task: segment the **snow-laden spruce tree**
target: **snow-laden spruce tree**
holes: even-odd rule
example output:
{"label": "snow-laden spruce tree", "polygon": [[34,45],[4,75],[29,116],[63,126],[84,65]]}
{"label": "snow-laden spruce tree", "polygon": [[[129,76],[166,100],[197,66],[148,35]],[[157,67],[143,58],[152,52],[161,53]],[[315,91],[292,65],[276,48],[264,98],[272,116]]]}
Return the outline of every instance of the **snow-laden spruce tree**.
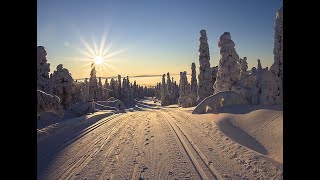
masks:
{"label": "snow-laden spruce tree", "polygon": [[274,56],[274,62],[270,68],[270,70],[272,73],[277,83],[278,89],[278,96],[276,102],[278,104],[282,104],[283,102],[283,91],[282,87],[283,79],[283,9],[282,7],[276,12],[275,27],[274,48],[273,52]]}
{"label": "snow-laden spruce tree", "polygon": [[166,91],[165,74],[164,73],[162,77],[161,90],[161,99],[163,99],[165,97]]}
{"label": "snow-laden spruce tree", "polygon": [[201,30],[200,33],[200,37],[199,42],[200,40],[199,53],[200,53],[199,58],[199,73],[198,78],[199,82],[198,93],[198,102],[200,102],[205,98],[213,94],[213,81],[211,69],[210,64],[210,59],[209,46],[207,40],[207,35],[205,30]]}
{"label": "snow-laden spruce tree", "polygon": [[235,45],[233,41],[231,40],[231,36],[229,32],[226,32],[220,36],[220,39],[218,43],[218,47],[220,48],[220,57],[218,69],[217,77],[216,81],[214,85],[214,89],[215,93],[219,93],[218,92],[231,90],[232,86],[238,81],[239,81],[240,72],[239,57],[235,49]]}
{"label": "snow-laden spruce tree", "polygon": [[122,90],[121,83],[121,75],[118,74],[118,87],[116,95],[119,95],[115,98],[121,100],[122,100],[122,95],[121,88]]}
{"label": "snow-laden spruce tree", "polygon": [[98,84],[96,76],[96,72],[95,68],[94,63],[92,63],[91,68],[92,68],[91,70],[89,82],[89,100],[90,100],[94,99],[92,100],[97,101],[99,100],[99,95]]}
{"label": "snow-laden spruce tree", "polygon": [[262,67],[260,59],[257,59],[258,65],[257,66],[257,70],[260,71],[262,70]]}
{"label": "snow-laden spruce tree", "polygon": [[179,92],[180,98],[187,96],[188,96],[189,92],[188,83],[186,74],[187,74],[185,70],[184,72],[180,72],[180,79],[179,88]]}
{"label": "snow-laden spruce tree", "polygon": [[212,76],[212,78],[213,84],[216,82],[218,70],[218,66],[215,66],[211,68]]}
{"label": "snow-laden spruce tree", "polygon": [[179,88],[180,86],[179,96],[180,94],[178,101],[178,105],[184,108],[187,107],[192,107],[190,106],[196,105],[195,104],[192,99],[190,95],[190,91],[191,87],[190,83],[188,83],[187,78],[186,71],[182,72],[180,72],[180,81]]}
{"label": "snow-laden spruce tree", "polygon": [[168,93],[170,98],[171,98],[172,84],[170,76],[170,74],[168,71],[167,76],[167,93]]}
{"label": "snow-laden spruce tree", "polygon": [[257,73],[257,68],[256,67],[252,67],[251,70],[251,74],[256,75]]}
{"label": "snow-laden spruce tree", "polygon": [[99,99],[97,100],[102,101],[104,100],[105,93],[104,95],[104,93],[102,84],[101,77],[97,78],[99,79],[98,84],[98,95]]}
{"label": "snow-laden spruce tree", "polygon": [[72,89],[73,87],[71,95],[72,97],[72,101],[71,99],[72,103],[70,104],[83,103],[86,101],[84,94],[84,84],[85,86],[84,82],[79,82],[75,81],[77,82],[73,82]]}
{"label": "snow-laden spruce tree", "polygon": [[116,96],[117,87],[116,82],[114,79],[115,78],[111,78],[110,82],[109,95],[110,97],[108,99],[111,97],[115,98]]}
{"label": "snow-laden spruce tree", "polygon": [[106,78],[104,86],[104,95],[105,93],[104,99],[107,100],[108,100],[110,96],[109,92],[110,90],[109,91],[110,87],[110,86],[108,82],[108,78]]}
{"label": "snow-laden spruce tree", "polygon": [[73,104],[72,100],[72,96],[74,84],[73,83],[74,81],[71,75],[67,69],[62,67],[64,66],[61,64],[59,64],[56,69],[53,73],[52,76],[53,94],[58,96],[60,98],[61,102],[61,104],[65,110],[69,105]]}
{"label": "snow-laden spruce tree", "polygon": [[124,104],[126,105],[130,104],[129,90],[127,81],[128,81],[126,77],[123,78],[121,93],[122,93],[122,97],[121,98]]}
{"label": "snow-laden spruce tree", "polygon": [[247,58],[245,56],[242,60],[241,57],[239,61],[240,67],[240,78],[238,79],[243,79],[247,77],[248,77],[249,73],[247,70],[248,68]]}
{"label": "snow-laden spruce tree", "polygon": [[[138,87],[136,81],[136,79],[133,84],[133,90],[134,98],[136,99],[138,96]],[[160,97],[159,95],[158,99]]]}
{"label": "snow-laden spruce tree", "polygon": [[114,96],[115,94],[114,98],[119,100],[119,86],[118,79],[115,79],[115,82],[116,88],[114,92]]}
{"label": "snow-laden spruce tree", "polygon": [[86,103],[89,99],[89,85],[88,78],[85,78],[84,83],[82,88],[84,95]]}
{"label": "snow-laden spruce tree", "polygon": [[173,99],[172,103],[174,104],[178,103],[179,93],[179,85],[177,85],[176,81],[173,80],[173,76],[172,79],[173,84],[172,82],[173,87],[172,85],[173,93]]}
{"label": "snow-laden spruce tree", "polygon": [[190,93],[190,97],[192,100],[194,104],[196,104],[197,98],[197,90],[198,88],[196,74],[196,67],[195,63],[192,63],[191,68],[192,73],[191,76],[191,84]]}
{"label": "snow-laden spruce tree", "polygon": [[38,46],[37,49],[37,89],[50,94],[52,93],[52,86],[51,81],[49,76],[50,68],[50,63],[47,63],[47,61],[46,57],[47,53],[44,47],[42,46]]}
{"label": "snow-laden spruce tree", "polygon": [[127,92],[128,96],[127,94],[129,101],[129,103],[132,104],[134,103],[133,91],[132,87],[132,83],[130,83],[130,80],[128,75],[127,78],[127,83],[126,81],[127,85],[126,84],[127,88]]}
{"label": "snow-laden spruce tree", "polygon": [[273,76],[272,72],[267,70],[268,69],[264,69],[260,71],[258,71],[257,78],[257,86],[259,94],[259,95],[258,103],[260,104],[271,105],[276,104],[278,93],[278,89],[276,80],[273,77]]}
{"label": "snow-laden spruce tree", "polygon": [[170,104],[170,101],[167,89],[167,82],[166,84],[165,79],[166,75],[164,73],[162,77],[161,90],[161,104],[162,106],[166,106]]}

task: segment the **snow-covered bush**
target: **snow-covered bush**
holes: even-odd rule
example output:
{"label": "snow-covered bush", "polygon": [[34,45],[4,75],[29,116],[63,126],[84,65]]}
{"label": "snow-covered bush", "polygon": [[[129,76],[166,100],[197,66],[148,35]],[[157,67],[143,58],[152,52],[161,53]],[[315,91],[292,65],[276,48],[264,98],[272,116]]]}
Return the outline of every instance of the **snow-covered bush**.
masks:
{"label": "snow-covered bush", "polygon": [[37,90],[37,114],[38,118],[40,116],[42,112],[52,112],[56,114],[60,117],[64,116],[63,115],[63,111],[61,106],[60,105],[60,99],[58,96],[49,94],[40,90]]}

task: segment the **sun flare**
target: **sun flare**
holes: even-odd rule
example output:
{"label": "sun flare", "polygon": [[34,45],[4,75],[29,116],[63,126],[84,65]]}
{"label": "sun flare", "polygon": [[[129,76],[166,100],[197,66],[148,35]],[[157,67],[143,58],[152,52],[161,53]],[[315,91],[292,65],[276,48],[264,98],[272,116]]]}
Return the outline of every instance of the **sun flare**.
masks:
{"label": "sun flare", "polygon": [[85,37],[80,34],[79,35],[82,47],[71,47],[73,48],[84,56],[78,57],[73,60],[80,60],[87,63],[85,63],[80,67],[83,68],[87,68],[86,71],[89,70],[89,73],[92,67],[94,67],[97,71],[97,76],[101,76],[103,77],[107,75],[107,73],[114,73],[116,72],[116,68],[114,67],[113,62],[117,61],[118,59],[113,57],[116,57],[117,55],[127,51],[127,48],[115,50],[116,51],[111,51],[111,48],[112,42],[107,42],[107,31],[104,31],[100,40],[98,43],[93,35],[92,39],[92,43],[87,42]]}
{"label": "sun flare", "polygon": [[100,56],[95,56],[94,59],[94,63],[97,65],[99,65],[103,63],[103,58]]}

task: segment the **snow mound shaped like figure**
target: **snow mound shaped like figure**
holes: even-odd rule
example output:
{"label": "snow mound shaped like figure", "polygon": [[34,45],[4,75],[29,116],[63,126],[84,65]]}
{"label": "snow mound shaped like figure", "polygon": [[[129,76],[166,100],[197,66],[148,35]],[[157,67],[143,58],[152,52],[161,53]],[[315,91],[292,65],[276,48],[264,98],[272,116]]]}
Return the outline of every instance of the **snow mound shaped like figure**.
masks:
{"label": "snow mound shaped like figure", "polygon": [[98,101],[97,103],[100,105],[112,107],[116,108],[120,111],[118,112],[124,113],[126,112],[125,109],[124,103],[123,102],[119,100],[114,100],[116,101]]}
{"label": "snow mound shaped like figure", "polygon": [[221,108],[226,105],[239,104],[249,104],[249,102],[241,95],[233,91],[223,91],[210,96],[206,98],[200,103],[197,106],[192,113],[193,114],[200,114],[212,112],[218,112],[220,108]]}
{"label": "snow mound shaped like figure", "polygon": [[40,90],[37,90],[37,114],[38,118],[40,116],[42,112],[52,112],[56,114],[60,117],[64,116],[63,115],[62,107],[60,105],[60,99],[58,96],[49,94],[44,92]]}

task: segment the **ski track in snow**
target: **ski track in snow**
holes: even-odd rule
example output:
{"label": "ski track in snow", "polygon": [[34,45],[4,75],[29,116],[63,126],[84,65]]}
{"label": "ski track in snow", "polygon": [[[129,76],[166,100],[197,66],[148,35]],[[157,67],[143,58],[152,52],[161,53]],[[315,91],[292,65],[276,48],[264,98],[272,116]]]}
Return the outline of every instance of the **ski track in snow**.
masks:
{"label": "ski track in snow", "polygon": [[97,122],[86,129],[71,136],[69,140],[63,141],[54,148],[49,150],[42,146],[38,150],[38,160],[43,167],[38,167],[38,179],[152,179],[282,179],[282,164],[270,158],[234,142],[222,133],[214,123],[199,116],[186,113],[178,108],[161,108],[157,109],[145,107],[140,111],[130,112],[120,115],[114,115],[103,119]]}

